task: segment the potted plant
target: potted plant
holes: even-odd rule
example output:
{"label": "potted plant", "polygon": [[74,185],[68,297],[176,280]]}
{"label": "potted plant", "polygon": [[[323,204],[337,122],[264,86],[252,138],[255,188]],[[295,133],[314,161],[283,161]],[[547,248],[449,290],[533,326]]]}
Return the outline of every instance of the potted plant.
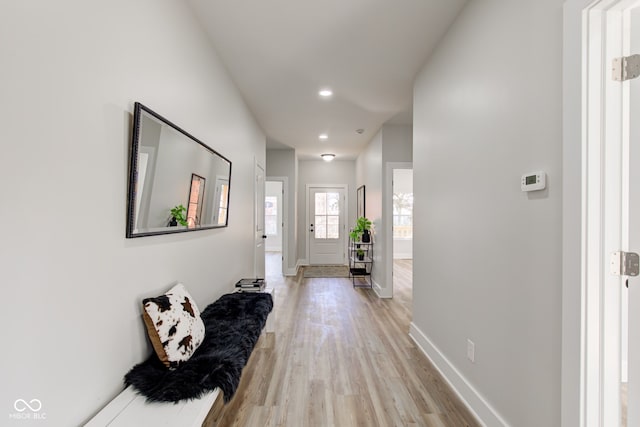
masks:
{"label": "potted plant", "polygon": [[369,231],[371,227],[372,222],[365,217],[359,217],[356,222],[355,227],[351,230],[350,235],[352,241],[357,242],[370,243],[370,235]]}
{"label": "potted plant", "polygon": [[186,208],[180,204],[171,209],[170,212],[172,216],[171,220],[169,222],[169,226],[177,226],[178,223],[183,226],[187,226],[186,213]]}
{"label": "potted plant", "polygon": [[362,230],[362,238],[361,238],[364,243],[369,243],[371,240],[370,231],[372,222],[365,217],[360,217],[358,220],[359,226]]}
{"label": "potted plant", "polygon": [[359,261],[363,261],[364,259],[364,250],[360,249],[357,249],[356,254],[357,252],[357,258]]}

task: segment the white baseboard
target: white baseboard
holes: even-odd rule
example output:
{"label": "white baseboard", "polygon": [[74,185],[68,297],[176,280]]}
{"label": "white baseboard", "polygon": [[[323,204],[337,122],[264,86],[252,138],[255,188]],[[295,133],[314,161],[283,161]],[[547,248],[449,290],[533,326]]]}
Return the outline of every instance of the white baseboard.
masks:
{"label": "white baseboard", "polygon": [[416,344],[433,364],[442,375],[449,385],[480,423],[484,426],[498,426],[507,427],[509,426],[506,422],[498,413],[466,379],[417,326],[412,322],[410,326],[409,334]]}
{"label": "white baseboard", "polygon": [[298,271],[298,266],[292,268],[288,268],[284,271],[284,275],[288,277],[295,276],[297,275]]}
{"label": "white baseboard", "polygon": [[297,275],[300,270],[300,268],[305,266],[309,265],[307,259],[298,259],[296,263],[295,271],[294,276]]}
{"label": "white baseboard", "polygon": [[389,288],[383,288],[371,277],[373,288],[374,291],[379,298],[383,299],[392,298],[392,290]]}
{"label": "white baseboard", "polygon": [[399,259],[404,259],[408,260],[413,259],[413,257],[412,253],[394,253],[393,258],[394,260]]}

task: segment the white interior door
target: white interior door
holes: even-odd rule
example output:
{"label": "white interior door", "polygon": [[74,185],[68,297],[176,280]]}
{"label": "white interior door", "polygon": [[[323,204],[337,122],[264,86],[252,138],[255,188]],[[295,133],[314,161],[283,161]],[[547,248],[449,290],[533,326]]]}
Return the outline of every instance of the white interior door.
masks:
{"label": "white interior door", "polygon": [[[627,369],[627,426],[640,426],[640,278],[636,277],[629,280],[629,288],[622,287],[622,324],[623,338],[623,369],[625,364]],[[623,120],[623,126],[628,126],[629,164],[628,172],[629,200],[629,209],[628,222],[630,251],[640,253],[640,77],[623,83],[628,85],[628,108]],[[630,10],[629,19],[630,25],[628,54],[640,54],[640,7],[636,7]],[[626,400],[623,394],[622,401]]]}
{"label": "white interior door", "polygon": [[319,187],[309,186],[308,191],[308,215],[309,261],[309,265],[334,265],[345,264],[345,247],[346,243],[345,236],[346,232],[345,219],[345,189],[341,187]]}
{"label": "white interior door", "polygon": [[585,313],[582,318],[581,383],[582,425],[588,427],[620,426],[622,418],[621,393],[623,349],[622,314],[622,297],[625,278],[614,274],[611,267],[612,253],[619,251],[629,251],[629,231],[627,218],[629,214],[629,160],[628,127],[624,123],[624,88],[628,85],[613,78],[611,67],[614,58],[622,56],[624,36],[623,15],[624,1],[599,0],[590,5],[585,12],[585,84],[585,155],[582,159],[583,181],[585,188],[583,247],[582,305]]}
{"label": "white interior door", "polygon": [[582,161],[584,194],[582,305],[584,312],[581,321],[583,347],[581,351],[581,425],[587,427],[640,426],[640,278],[631,278],[626,288],[627,277],[612,273],[612,254],[618,251],[640,252],[640,126],[638,122],[640,112],[639,79],[622,78],[613,72],[614,59],[640,53],[640,17],[637,10],[640,0],[598,0],[588,6],[582,16],[585,20],[585,93],[584,128],[586,136]]}
{"label": "white interior door", "polygon": [[254,274],[256,278],[265,278],[265,241],[266,237],[264,225],[265,193],[265,175],[264,168],[256,162],[255,164],[254,215],[255,233]]}

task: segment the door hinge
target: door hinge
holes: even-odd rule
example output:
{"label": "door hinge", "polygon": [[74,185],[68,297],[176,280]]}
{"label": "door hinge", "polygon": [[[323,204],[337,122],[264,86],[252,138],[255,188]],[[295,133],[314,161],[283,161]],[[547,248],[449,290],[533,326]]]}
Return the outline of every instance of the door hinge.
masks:
{"label": "door hinge", "polygon": [[618,81],[624,81],[633,79],[640,76],[640,54],[636,54],[630,56],[624,57],[614,58],[612,62],[612,76],[613,80]]}
{"label": "door hinge", "polygon": [[637,253],[631,252],[618,251],[611,254],[611,274],[618,276],[637,276],[640,271],[640,257]]}

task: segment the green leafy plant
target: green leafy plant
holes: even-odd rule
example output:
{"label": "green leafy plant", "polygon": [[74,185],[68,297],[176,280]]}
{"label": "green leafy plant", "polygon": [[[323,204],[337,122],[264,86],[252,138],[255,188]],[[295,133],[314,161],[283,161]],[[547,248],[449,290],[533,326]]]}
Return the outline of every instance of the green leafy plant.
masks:
{"label": "green leafy plant", "polygon": [[364,258],[364,250],[361,249],[357,249],[356,251],[358,260],[363,260]]}
{"label": "green leafy plant", "polygon": [[370,230],[372,224],[370,220],[369,220],[365,217],[359,217],[356,222],[356,226],[360,231],[369,230]]}
{"label": "green leafy plant", "polygon": [[186,208],[182,205],[180,204],[171,209],[170,212],[172,216],[179,224],[183,226],[187,226],[186,213]]}
{"label": "green leafy plant", "polygon": [[356,222],[355,227],[350,231],[350,236],[353,241],[359,241],[361,237],[365,230],[370,230],[372,224],[370,220],[365,217],[359,217]]}

